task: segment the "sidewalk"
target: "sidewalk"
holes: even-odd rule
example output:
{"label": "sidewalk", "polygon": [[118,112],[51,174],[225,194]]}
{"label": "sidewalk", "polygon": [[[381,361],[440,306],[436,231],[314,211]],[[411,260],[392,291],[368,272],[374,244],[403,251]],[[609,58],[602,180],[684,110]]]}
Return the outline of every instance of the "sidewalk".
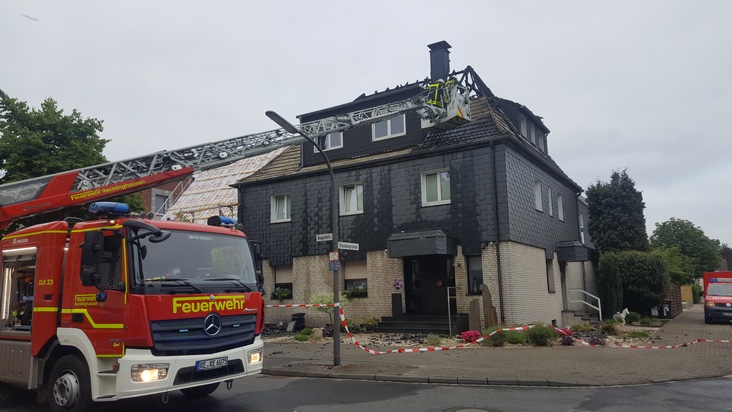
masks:
{"label": "sidewalk", "polygon": [[[341,366],[333,367],[333,343],[289,343],[265,342],[264,373],[271,375],[408,382],[485,385],[570,386],[595,386],[641,384],[718,377],[732,375],[732,343],[702,342],[672,349],[650,349],[607,347],[573,346],[494,348],[479,346],[446,351],[376,355],[368,353],[349,342],[340,344]],[[663,326],[655,335],[653,346],[669,346],[693,342],[700,338],[711,340],[732,340],[732,324],[705,325],[703,319],[703,305],[697,304]]]}

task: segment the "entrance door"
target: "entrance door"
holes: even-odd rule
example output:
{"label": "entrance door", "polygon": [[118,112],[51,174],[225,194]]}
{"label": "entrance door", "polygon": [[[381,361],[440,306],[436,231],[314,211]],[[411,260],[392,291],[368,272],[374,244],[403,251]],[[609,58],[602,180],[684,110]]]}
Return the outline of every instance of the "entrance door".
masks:
{"label": "entrance door", "polygon": [[429,255],[425,256],[404,257],[405,288],[406,308],[407,314],[434,315],[448,315],[448,286],[454,286],[453,261],[452,256],[438,255]]}

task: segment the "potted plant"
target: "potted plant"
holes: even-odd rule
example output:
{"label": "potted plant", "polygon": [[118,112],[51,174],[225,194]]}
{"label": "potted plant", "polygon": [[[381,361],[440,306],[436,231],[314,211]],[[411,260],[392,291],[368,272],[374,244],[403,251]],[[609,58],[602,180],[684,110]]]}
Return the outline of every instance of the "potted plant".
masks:
{"label": "potted plant", "polygon": [[280,287],[276,287],[272,294],[273,298],[279,300],[277,301],[281,301],[284,299],[288,299],[292,298],[292,291],[289,289]]}

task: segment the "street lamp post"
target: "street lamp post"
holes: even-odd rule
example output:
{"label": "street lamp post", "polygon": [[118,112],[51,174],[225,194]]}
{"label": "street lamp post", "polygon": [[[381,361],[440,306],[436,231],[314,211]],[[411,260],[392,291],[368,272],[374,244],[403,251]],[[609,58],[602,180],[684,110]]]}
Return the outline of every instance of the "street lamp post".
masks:
{"label": "street lamp post", "polygon": [[[331,184],[331,213],[332,235],[332,251],[338,253],[338,210],[337,212],[338,200],[334,173],[329,159],[317,141],[303,133],[274,111],[266,111],[266,116],[268,117],[289,133],[298,134],[314,145],[325,161],[330,176]],[[333,280],[333,298],[334,302],[333,327],[334,352],[333,356],[333,366],[340,366],[341,362],[340,355],[340,304],[339,299],[340,295],[339,286],[339,262],[333,266],[332,276]]]}

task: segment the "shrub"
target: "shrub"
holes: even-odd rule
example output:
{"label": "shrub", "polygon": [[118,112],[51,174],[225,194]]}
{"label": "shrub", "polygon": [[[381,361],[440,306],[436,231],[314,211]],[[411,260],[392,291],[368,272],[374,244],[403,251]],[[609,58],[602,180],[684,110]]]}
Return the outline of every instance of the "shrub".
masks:
{"label": "shrub", "polygon": [[[314,295],[311,299],[311,304],[333,304],[333,294],[328,292]],[[331,326],[333,323],[334,306],[319,306],[313,308],[320,312],[327,313],[329,316]],[[341,307],[345,307],[348,303],[348,298],[344,295],[342,293],[339,299]]]}
{"label": "shrub", "polygon": [[609,319],[604,321],[601,327],[601,332],[607,335],[617,335],[618,333],[618,327],[619,323],[613,319]]}
{"label": "shrub", "polygon": [[310,336],[308,335],[302,334],[298,334],[294,336],[294,339],[299,342],[306,341],[310,339]]}
{"label": "shrub", "polygon": [[694,304],[699,303],[700,303],[702,295],[703,295],[701,287],[697,284],[693,284],[691,285],[692,293],[692,299]]}
{"label": "shrub", "polygon": [[470,331],[465,331],[461,333],[460,338],[467,343],[472,343],[474,342],[482,336],[480,332],[478,331],[472,330],[468,330]]}
{"label": "shrub", "polygon": [[646,326],[650,325],[652,319],[648,317],[642,317],[640,320],[640,324]]}
{"label": "shrub", "polygon": [[580,324],[572,325],[570,328],[573,332],[577,333],[588,332],[592,329],[591,325],[587,323],[582,323]]}
{"label": "shrub", "polygon": [[537,326],[533,328],[526,331],[526,338],[528,342],[535,346],[549,346],[552,340],[556,338],[558,334],[552,327],[546,326]]}
{"label": "shrub", "polygon": [[426,338],[426,343],[430,346],[436,347],[437,346],[441,346],[442,341],[441,337],[435,334],[428,334]]}
{"label": "shrub", "polygon": [[641,317],[640,313],[634,312],[629,312],[626,316],[625,320],[627,324],[628,323],[640,322]]}
{"label": "shrub", "polygon": [[603,346],[605,345],[604,341],[601,338],[597,337],[591,337],[588,342],[590,345]]}
{"label": "shrub", "polygon": [[573,337],[571,336],[566,335],[561,337],[561,344],[564,346],[573,346],[575,342]]}
{"label": "shrub", "polygon": [[299,334],[306,335],[308,336],[312,334],[312,328],[303,328],[300,332]]}
{"label": "shrub", "polygon": [[507,337],[505,333],[501,332],[497,332],[484,341],[485,344],[494,347],[501,347],[505,346],[507,339]]}
{"label": "shrub", "polygon": [[527,335],[526,332],[512,331],[505,332],[498,332],[505,335],[507,343],[512,344],[518,344],[522,345],[526,343],[527,339]]}
{"label": "shrub", "polygon": [[630,331],[628,335],[629,337],[637,339],[645,339],[649,337],[649,335],[647,332],[643,331]]}
{"label": "shrub", "polygon": [[615,313],[622,310],[623,300],[623,286],[622,279],[618,265],[617,255],[614,253],[605,253],[600,258],[597,269],[598,273],[598,288],[602,309],[604,313]]}
{"label": "shrub", "polygon": [[379,322],[379,318],[375,317],[371,317],[363,320],[361,324],[364,328],[364,329],[368,331],[372,330],[377,326]]}

